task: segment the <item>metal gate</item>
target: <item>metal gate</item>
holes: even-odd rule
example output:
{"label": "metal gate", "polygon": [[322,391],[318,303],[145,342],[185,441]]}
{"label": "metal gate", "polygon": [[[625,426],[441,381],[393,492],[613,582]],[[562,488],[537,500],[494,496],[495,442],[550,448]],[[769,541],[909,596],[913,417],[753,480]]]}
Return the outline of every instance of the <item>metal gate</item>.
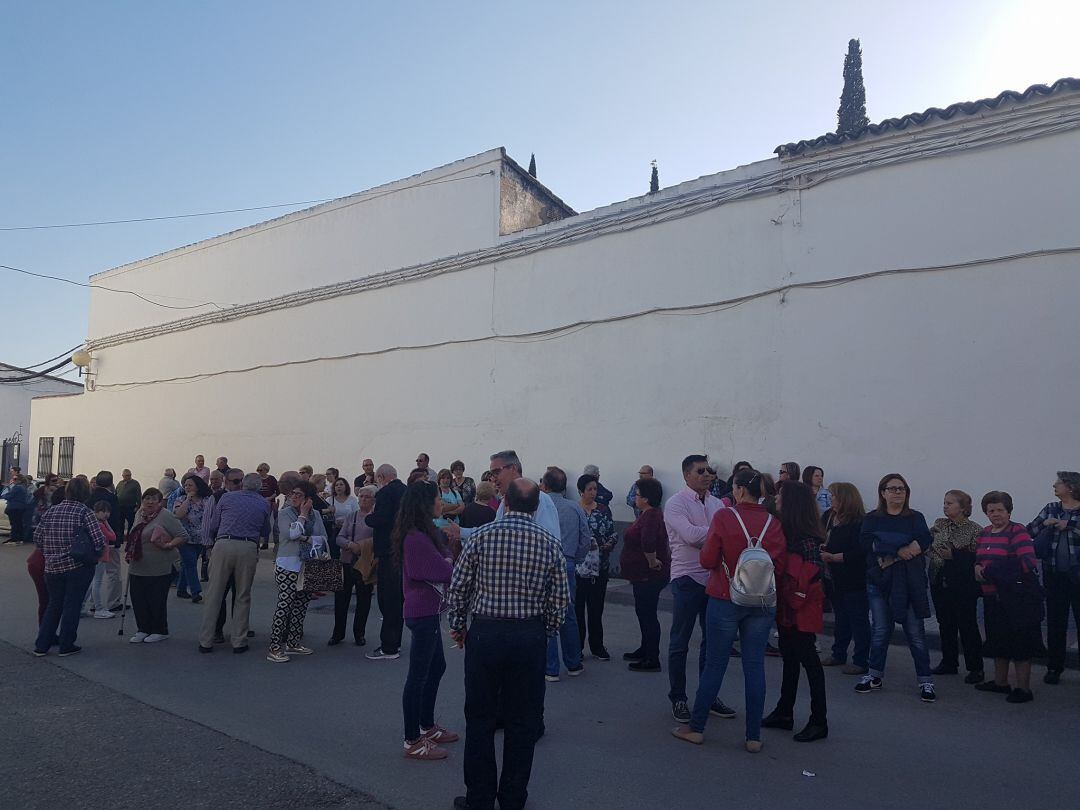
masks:
{"label": "metal gate", "polygon": [[[0,476],[2,476],[2,480],[6,483],[10,476],[11,468],[15,466],[22,467],[21,456],[21,447],[22,439],[20,431],[16,431],[11,437],[3,440],[2,449],[2,466],[0,466]],[[22,474],[27,474],[27,470],[22,470]]]}

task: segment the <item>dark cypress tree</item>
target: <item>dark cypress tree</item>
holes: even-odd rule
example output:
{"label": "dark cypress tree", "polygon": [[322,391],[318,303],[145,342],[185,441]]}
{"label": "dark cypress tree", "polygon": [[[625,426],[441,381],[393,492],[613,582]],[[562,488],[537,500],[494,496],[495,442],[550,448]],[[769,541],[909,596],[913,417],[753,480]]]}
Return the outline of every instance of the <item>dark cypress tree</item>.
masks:
{"label": "dark cypress tree", "polygon": [[528,169],[528,173],[535,178],[537,175],[536,167],[535,154],[531,154],[530,162]]}
{"label": "dark cypress tree", "polygon": [[866,114],[866,99],[862,73],[862,55],[859,39],[850,39],[843,71],[844,84],[839,106],[837,134],[857,132],[869,124]]}
{"label": "dark cypress tree", "polygon": [[660,190],[657,164],[654,159],[651,163],[652,168],[651,171],[650,185],[649,194],[656,194]]}

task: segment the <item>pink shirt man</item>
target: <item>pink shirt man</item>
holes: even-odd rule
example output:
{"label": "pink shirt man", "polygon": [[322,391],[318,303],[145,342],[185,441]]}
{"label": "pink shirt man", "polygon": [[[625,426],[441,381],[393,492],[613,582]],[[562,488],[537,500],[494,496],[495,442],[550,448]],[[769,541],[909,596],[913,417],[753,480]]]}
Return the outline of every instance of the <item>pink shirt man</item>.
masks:
{"label": "pink shirt man", "polygon": [[209,484],[209,479],[211,470],[205,466],[200,467],[192,467],[184,475],[185,479],[189,475],[196,475],[200,477]]}
{"label": "pink shirt man", "polygon": [[668,534],[671,553],[671,579],[688,576],[703,586],[707,584],[710,572],[700,566],[700,555],[714,515],[724,507],[719,499],[706,492],[703,499],[687,485],[670,498],[664,508],[664,519]]}

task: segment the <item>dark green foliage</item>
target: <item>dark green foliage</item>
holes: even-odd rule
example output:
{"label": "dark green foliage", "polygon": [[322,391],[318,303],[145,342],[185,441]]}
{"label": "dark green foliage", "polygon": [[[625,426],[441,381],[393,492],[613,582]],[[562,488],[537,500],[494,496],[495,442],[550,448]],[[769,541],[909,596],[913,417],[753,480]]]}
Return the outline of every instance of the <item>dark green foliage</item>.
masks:
{"label": "dark green foliage", "polygon": [[843,72],[844,84],[838,111],[838,134],[857,132],[867,126],[869,121],[866,115],[866,98],[862,72],[862,55],[859,39],[850,39],[848,47],[848,52],[845,58]]}

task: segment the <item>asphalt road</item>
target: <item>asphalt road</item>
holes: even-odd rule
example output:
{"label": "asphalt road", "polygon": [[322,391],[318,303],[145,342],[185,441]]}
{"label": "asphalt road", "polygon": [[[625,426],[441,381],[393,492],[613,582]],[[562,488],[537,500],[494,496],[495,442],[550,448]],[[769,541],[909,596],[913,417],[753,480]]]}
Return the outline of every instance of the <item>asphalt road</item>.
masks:
{"label": "asphalt road", "polygon": [[[326,600],[308,615],[306,638],[317,654],[279,666],[263,659],[274,597],[269,554],[263,551],[254,592],[253,625],[259,634],[249,654],[197,654],[196,635],[202,607],[170,598],[171,640],[155,645],[131,645],[117,635],[118,620],[82,620],[78,657],[33,659],[29,654],[37,617],[34,591],[23,564],[30,547],[0,546],[0,641],[3,711],[0,715],[0,804],[6,807],[196,807],[246,802],[254,806],[444,808],[463,790],[460,742],[444,763],[414,763],[401,758],[400,695],[408,661],[369,662],[353,644],[326,647],[333,619]],[[805,746],[793,742],[788,733],[764,731],[764,753],[754,756],[742,751],[742,677],[734,660],[721,696],[741,713],[736,721],[711,720],[705,746],[695,747],[671,738],[666,674],[630,674],[620,662],[600,663],[588,658],[584,676],[549,685],[546,710],[547,735],[538,745],[531,786],[530,808],[697,806],[734,803],[768,808],[789,801],[838,807],[976,807],[1055,806],[1080,793],[1077,730],[1080,726],[1080,673],[1069,669],[1059,687],[1043,686],[1038,666],[1034,703],[1016,706],[963,685],[958,677],[938,678],[938,703],[926,705],[917,699],[911,662],[904,646],[891,648],[885,690],[861,697],[851,690],[855,679],[828,670],[830,739]],[[448,669],[440,694],[438,720],[449,728],[463,730],[462,654],[447,648]],[[609,648],[616,655],[637,646],[637,627],[632,608],[613,599],[604,618]],[[781,661],[767,659],[770,709],[778,688]],[[796,722],[805,720],[808,698],[803,682]],[[378,614],[374,608],[367,636],[377,638]]]}

